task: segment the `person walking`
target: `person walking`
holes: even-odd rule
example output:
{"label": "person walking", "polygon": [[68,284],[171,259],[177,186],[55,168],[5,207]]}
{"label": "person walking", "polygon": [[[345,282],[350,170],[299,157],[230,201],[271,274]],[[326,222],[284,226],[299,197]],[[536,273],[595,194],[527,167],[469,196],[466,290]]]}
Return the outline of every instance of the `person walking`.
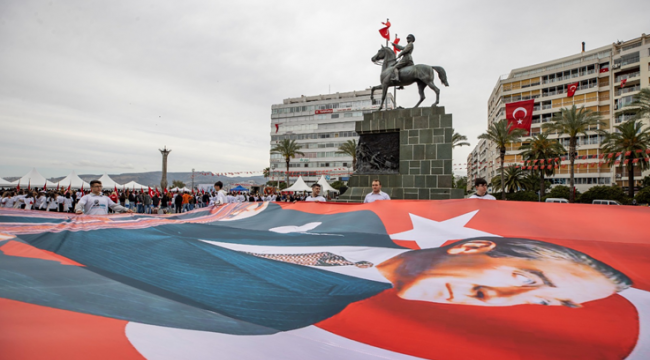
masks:
{"label": "person walking", "polygon": [[175,213],[182,213],[183,200],[183,196],[178,192],[177,192],[174,198],[175,209]]}

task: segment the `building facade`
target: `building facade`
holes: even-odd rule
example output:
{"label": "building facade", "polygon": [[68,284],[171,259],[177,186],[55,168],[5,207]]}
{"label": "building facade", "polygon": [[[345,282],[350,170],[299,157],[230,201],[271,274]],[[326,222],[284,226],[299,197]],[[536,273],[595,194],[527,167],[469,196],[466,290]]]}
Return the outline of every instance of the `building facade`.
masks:
{"label": "building facade", "polygon": [[[324,174],[329,181],[347,180],[352,171],[352,156],[337,153],[339,146],[350,140],[358,141],[359,137],[355,131],[355,122],[363,120],[363,115],[379,108],[381,92],[375,92],[375,101],[370,101],[370,89],[358,91],[284,99],[282,104],[271,105],[271,149],[282,140],[287,139],[295,140],[303,148],[299,150],[305,154],[292,159],[289,164],[290,184],[300,176],[308,183],[317,181]],[[270,153],[270,181],[286,181],[286,163],[282,155]],[[393,95],[387,94],[388,109],[394,109]]]}
{"label": "building facade", "polygon": [[[639,90],[650,85],[650,36],[643,33],[641,37],[583,52],[567,57],[513,70],[498,80],[488,101],[488,125],[506,118],[505,107],[506,103],[535,99],[531,135],[540,134],[542,124],[548,122],[563,108],[584,107],[599,113],[605,124],[600,130],[614,131],[613,127],[632,117],[629,105]],[[584,135],[580,135],[577,148],[578,156],[575,163],[575,185],[577,190],[583,192],[595,185],[610,185],[615,183],[627,187],[627,171],[620,166],[612,168],[598,164],[604,160],[599,158],[601,138],[593,128]],[[500,164],[499,153],[494,144],[481,140],[468,157],[468,184],[473,183],[473,178],[482,177],[489,182],[498,172]],[[521,165],[523,161],[519,148],[522,142],[511,145],[507,150],[504,165]],[[549,180],[554,184],[569,185],[569,168],[561,166]],[[573,97],[567,96],[567,86],[578,82],[578,87]],[[650,173],[637,171],[634,178],[639,180]],[[568,150],[568,136],[564,135],[559,139]],[[568,159],[565,155],[562,159],[562,165],[569,165]],[[523,137],[523,142],[531,138]],[[549,138],[558,138],[556,134]]]}

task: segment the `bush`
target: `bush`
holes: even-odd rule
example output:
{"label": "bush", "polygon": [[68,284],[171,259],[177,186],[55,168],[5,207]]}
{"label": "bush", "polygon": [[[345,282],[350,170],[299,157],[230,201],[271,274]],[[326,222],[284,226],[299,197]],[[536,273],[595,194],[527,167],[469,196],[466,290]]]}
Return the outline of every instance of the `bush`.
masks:
{"label": "bush", "polygon": [[[563,185],[555,185],[551,190],[546,192],[546,195],[542,199],[542,201],[546,201],[547,198],[563,198],[569,201],[570,193],[570,187]],[[576,191],[575,202],[579,202],[582,194],[578,191]]]}
{"label": "bush", "polygon": [[604,185],[602,186],[592,186],[589,190],[582,194],[580,198],[580,202],[590,204],[595,200],[599,199],[604,200],[614,200],[618,201],[622,204],[628,204],[630,200],[619,186],[608,186]]}
{"label": "bush", "polygon": [[536,202],[540,200],[539,199],[537,193],[533,191],[520,191],[512,193],[507,193],[506,195],[506,199],[512,201],[532,201]]}
{"label": "bush", "polygon": [[650,187],[645,187],[638,192],[635,197],[637,204],[650,204]]}

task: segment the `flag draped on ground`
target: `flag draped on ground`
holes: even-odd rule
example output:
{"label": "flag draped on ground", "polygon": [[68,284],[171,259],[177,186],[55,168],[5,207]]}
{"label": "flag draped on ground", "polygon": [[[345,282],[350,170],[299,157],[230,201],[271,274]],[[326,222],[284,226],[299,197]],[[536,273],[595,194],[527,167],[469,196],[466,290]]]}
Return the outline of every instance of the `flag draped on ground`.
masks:
{"label": "flag draped on ground", "polygon": [[644,227],[648,216],[648,208],[467,200],[440,201],[380,201],[370,204],[294,204],[246,203],[200,209],[179,215],[145,215],[81,216],[0,208],[0,347],[4,359],[47,358],[86,359],[414,359],[647,359],[650,354],[650,261],[650,247]]}

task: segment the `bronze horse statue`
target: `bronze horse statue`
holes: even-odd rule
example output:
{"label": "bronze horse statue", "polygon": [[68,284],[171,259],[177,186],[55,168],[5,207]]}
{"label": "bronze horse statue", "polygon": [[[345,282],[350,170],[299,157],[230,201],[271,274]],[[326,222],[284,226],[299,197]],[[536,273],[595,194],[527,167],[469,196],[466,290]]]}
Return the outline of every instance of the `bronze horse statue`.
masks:
{"label": "bronze horse statue", "polygon": [[371,100],[374,99],[374,90],[382,88],[382,100],[380,104],[379,111],[383,107],[386,97],[388,88],[392,86],[407,86],[416,82],[419,88],[420,100],[414,107],[418,107],[425,98],[424,90],[427,85],[436,93],[436,100],[433,106],[439,105],[439,94],[440,90],[435,86],[434,81],[435,76],[434,71],[437,72],[440,80],[445,86],[449,86],[445,70],[442,67],[419,64],[405,67],[399,70],[399,81],[391,80],[392,68],[395,64],[396,58],[394,51],[388,47],[382,46],[375,56],[371,59],[375,64],[383,60],[382,68],[380,77],[381,85],[375,86],[371,88]]}

